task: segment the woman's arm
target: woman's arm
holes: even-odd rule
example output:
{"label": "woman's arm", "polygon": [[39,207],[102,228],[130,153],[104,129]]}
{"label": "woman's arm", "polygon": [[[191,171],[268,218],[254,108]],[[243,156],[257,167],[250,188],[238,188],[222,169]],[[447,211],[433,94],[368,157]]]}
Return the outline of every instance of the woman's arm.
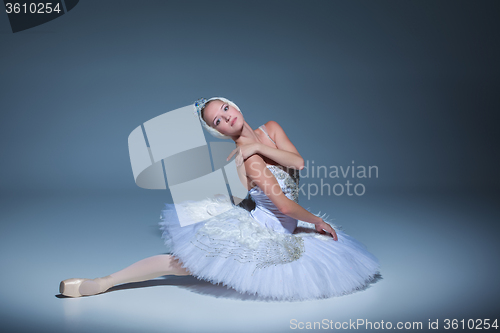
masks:
{"label": "woman's arm", "polygon": [[334,230],[319,217],[311,213],[296,203],[285,196],[279,184],[274,176],[267,167],[263,159],[258,155],[251,155],[244,163],[246,175],[251,179],[252,186],[257,185],[283,214],[287,215],[295,219],[315,224],[317,232],[324,230],[332,235],[333,239],[337,241],[337,236]]}

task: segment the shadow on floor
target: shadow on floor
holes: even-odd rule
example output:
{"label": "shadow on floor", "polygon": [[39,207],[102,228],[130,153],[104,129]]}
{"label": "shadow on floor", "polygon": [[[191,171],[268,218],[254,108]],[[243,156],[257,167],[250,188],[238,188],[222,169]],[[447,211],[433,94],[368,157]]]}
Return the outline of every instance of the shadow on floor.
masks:
{"label": "shadow on floor", "polygon": [[[207,281],[200,280],[193,276],[173,276],[165,276],[160,279],[148,280],[148,281],[128,283],[118,285],[111,288],[102,294],[109,293],[121,290],[152,287],[161,286],[176,286],[180,288],[185,289],[198,294],[220,298],[236,300],[272,302],[283,302],[283,301],[251,294],[242,294],[231,288],[220,284],[213,284]],[[377,273],[366,285],[352,292],[352,293],[365,290],[375,283],[382,279],[381,274]],[[61,298],[72,298],[59,294],[54,297]],[[288,300],[291,302],[301,300]],[[84,297],[93,297],[91,296],[81,296]]]}

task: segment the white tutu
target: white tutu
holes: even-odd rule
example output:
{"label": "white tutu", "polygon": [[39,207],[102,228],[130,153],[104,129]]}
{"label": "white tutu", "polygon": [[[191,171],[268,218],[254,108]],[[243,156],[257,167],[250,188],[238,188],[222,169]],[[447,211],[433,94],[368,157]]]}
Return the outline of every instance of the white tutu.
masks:
{"label": "white tutu", "polygon": [[[181,204],[167,204],[162,213],[160,225],[163,232],[162,236],[171,253],[182,261],[184,267],[196,277],[217,284],[222,284],[232,288],[241,293],[255,294],[261,297],[282,300],[304,300],[344,295],[363,288],[375,277],[379,269],[378,259],[366,250],[365,246],[333,225],[338,237],[338,241],[334,241],[331,236],[318,233],[313,224],[296,220],[282,214],[265,194],[257,186],[249,191],[257,206],[251,212],[232,204],[227,197],[222,197],[200,201],[188,201]],[[291,199],[297,201],[296,185],[299,181],[279,167],[268,165],[269,169],[276,177],[285,194]],[[183,219],[187,217],[200,222],[181,227],[177,213],[182,214]]]}

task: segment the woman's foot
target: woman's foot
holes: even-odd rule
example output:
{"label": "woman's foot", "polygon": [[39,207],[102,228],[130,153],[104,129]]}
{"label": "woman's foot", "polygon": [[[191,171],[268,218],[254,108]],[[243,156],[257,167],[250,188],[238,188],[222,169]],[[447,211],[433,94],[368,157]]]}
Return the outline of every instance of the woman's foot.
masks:
{"label": "woman's foot", "polygon": [[88,279],[74,278],[65,280],[60,283],[59,291],[62,294],[69,297],[79,297],[84,296],[95,295],[104,292],[113,286],[112,277],[107,275],[106,277],[93,279]]}

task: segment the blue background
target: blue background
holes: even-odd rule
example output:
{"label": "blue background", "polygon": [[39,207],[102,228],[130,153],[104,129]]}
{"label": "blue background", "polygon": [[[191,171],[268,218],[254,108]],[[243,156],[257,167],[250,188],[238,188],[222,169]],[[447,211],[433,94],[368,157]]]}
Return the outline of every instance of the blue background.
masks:
{"label": "blue background", "polygon": [[[288,331],[291,318],[306,321],[327,318],[424,321],[428,318],[484,318],[498,313],[497,261],[498,203],[500,188],[498,142],[500,70],[499,22],[500,7],[497,1],[124,1],[87,0],[56,20],[18,33],[11,32],[7,15],[0,15],[0,64],[1,234],[2,294],[0,319],[10,330],[84,331],[100,329],[166,331],[168,325],[176,331]],[[224,96],[237,104],[253,129],[272,119],[279,123],[307,162],[326,166],[377,165],[380,177],[355,181],[366,185],[365,195],[300,197],[301,205],[326,212],[381,259],[383,280],[365,292],[332,300],[298,305],[266,304],[202,296],[176,288],[138,288],[76,300],[55,298],[59,281],[71,277],[93,277],[107,275],[144,257],[164,251],[156,225],[163,202],[171,200],[168,191],[145,190],[135,186],[128,154],[127,137],[135,127],[156,116],[211,96]],[[127,312],[121,305],[144,295],[144,306]],[[161,283],[196,289],[196,279]],[[194,311],[184,318],[179,309]],[[332,185],[346,180],[326,180]],[[306,185],[318,180],[301,179]]]}

